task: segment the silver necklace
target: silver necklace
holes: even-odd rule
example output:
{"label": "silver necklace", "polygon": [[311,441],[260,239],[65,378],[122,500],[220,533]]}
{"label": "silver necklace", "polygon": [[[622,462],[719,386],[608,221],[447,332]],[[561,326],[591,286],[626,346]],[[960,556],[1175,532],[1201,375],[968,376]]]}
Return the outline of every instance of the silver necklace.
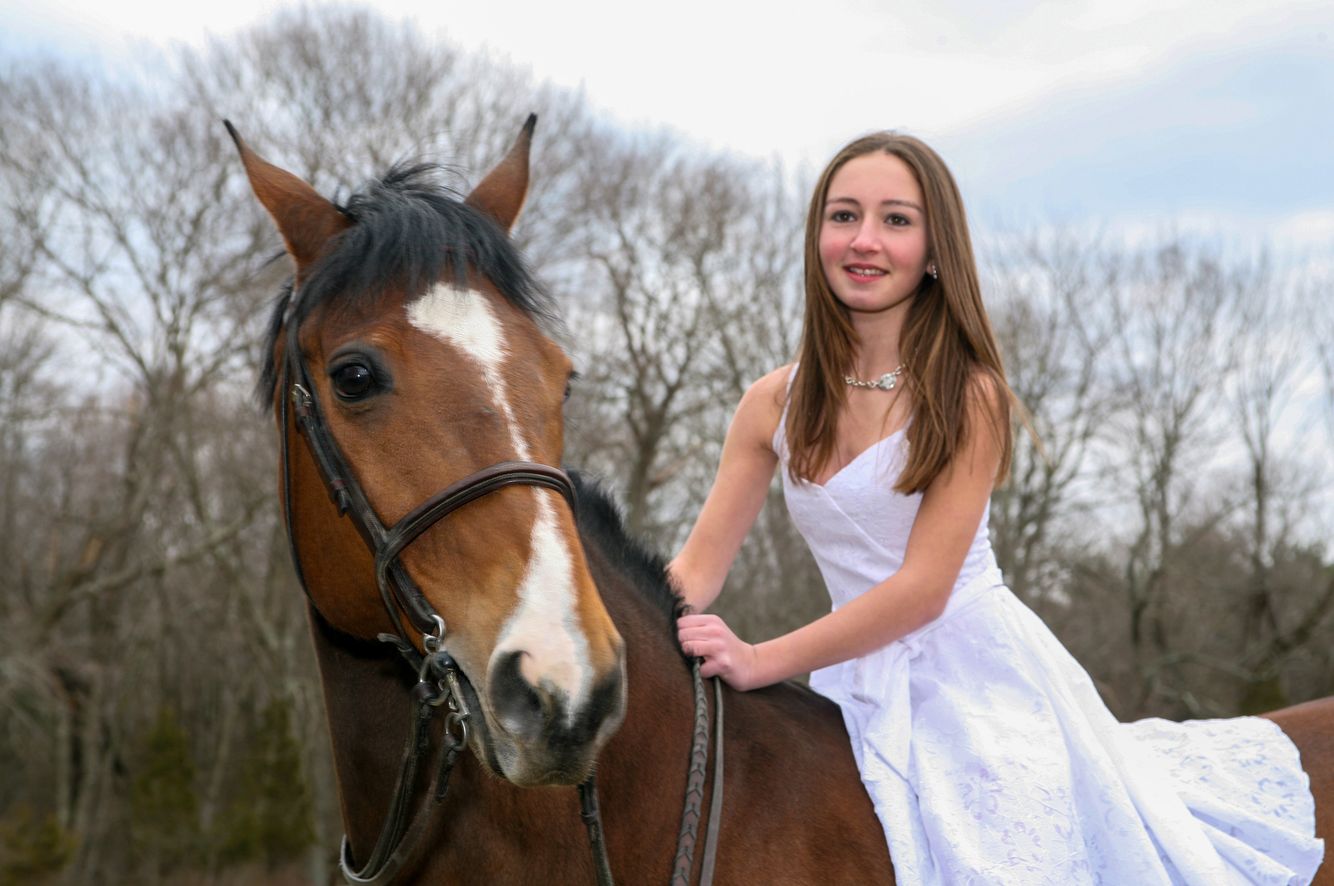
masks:
{"label": "silver necklace", "polygon": [[898,367],[874,380],[863,380],[850,376],[845,376],[845,381],[847,385],[854,387],[877,389],[888,391],[894,390],[905,367],[902,363]]}

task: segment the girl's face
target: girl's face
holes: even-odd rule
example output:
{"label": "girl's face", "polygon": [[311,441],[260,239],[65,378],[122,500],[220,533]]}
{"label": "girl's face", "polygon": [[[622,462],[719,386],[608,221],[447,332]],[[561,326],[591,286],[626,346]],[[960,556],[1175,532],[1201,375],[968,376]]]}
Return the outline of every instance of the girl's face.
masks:
{"label": "girl's face", "polygon": [[928,249],[924,203],[921,188],[909,167],[901,159],[880,151],[849,160],[832,176],[826,197],[819,235],[819,252],[823,270],[832,291],[846,307],[855,312],[879,312],[906,302],[919,287],[927,266]]}

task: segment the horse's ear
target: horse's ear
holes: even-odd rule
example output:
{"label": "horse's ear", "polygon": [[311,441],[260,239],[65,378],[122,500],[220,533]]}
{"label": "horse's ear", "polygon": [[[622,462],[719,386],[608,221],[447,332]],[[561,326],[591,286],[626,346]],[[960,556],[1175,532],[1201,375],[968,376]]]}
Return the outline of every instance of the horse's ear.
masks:
{"label": "horse's ear", "polygon": [[296,262],[298,277],[320,254],[330,239],[350,226],[353,222],[331,202],[320,195],[302,179],[266,161],[247,146],[229,121],[223,122],[237,147],[254,193],[273,219],[284,241],[288,252]]}
{"label": "horse's ear", "polygon": [[529,157],[532,134],[536,123],[536,114],[530,114],[511,148],[505,157],[476,187],[467,197],[464,202],[492,217],[507,231],[511,229],[521,210],[527,193],[529,174]]}

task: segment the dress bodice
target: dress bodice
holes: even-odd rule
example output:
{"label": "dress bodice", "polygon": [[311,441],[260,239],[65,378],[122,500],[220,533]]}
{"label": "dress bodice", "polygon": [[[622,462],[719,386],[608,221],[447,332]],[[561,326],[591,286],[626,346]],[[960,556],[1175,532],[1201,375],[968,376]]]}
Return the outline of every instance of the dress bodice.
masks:
{"label": "dress bodice", "polygon": [[[795,481],[789,476],[784,413],[772,442],[778,455],[786,504],[792,519],[811,550],[830,593],[835,609],[894,574],[903,564],[908,541],[923,495],[895,492],[894,485],[906,464],[909,445],[905,426],[864,450],[823,484]],[[957,590],[997,567],[988,532],[989,503],[977,528],[953,589]]]}

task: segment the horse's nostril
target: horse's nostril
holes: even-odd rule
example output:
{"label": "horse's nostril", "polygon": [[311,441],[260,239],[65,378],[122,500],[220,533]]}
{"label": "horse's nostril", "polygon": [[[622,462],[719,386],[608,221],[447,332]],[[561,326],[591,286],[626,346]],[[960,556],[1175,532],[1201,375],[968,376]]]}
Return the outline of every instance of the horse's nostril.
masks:
{"label": "horse's nostril", "polygon": [[501,654],[492,666],[488,690],[495,713],[505,729],[516,736],[533,737],[539,734],[551,714],[552,701],[549,695],[528,683],[521,671],[522,660],[527,653],[519,651]]}

